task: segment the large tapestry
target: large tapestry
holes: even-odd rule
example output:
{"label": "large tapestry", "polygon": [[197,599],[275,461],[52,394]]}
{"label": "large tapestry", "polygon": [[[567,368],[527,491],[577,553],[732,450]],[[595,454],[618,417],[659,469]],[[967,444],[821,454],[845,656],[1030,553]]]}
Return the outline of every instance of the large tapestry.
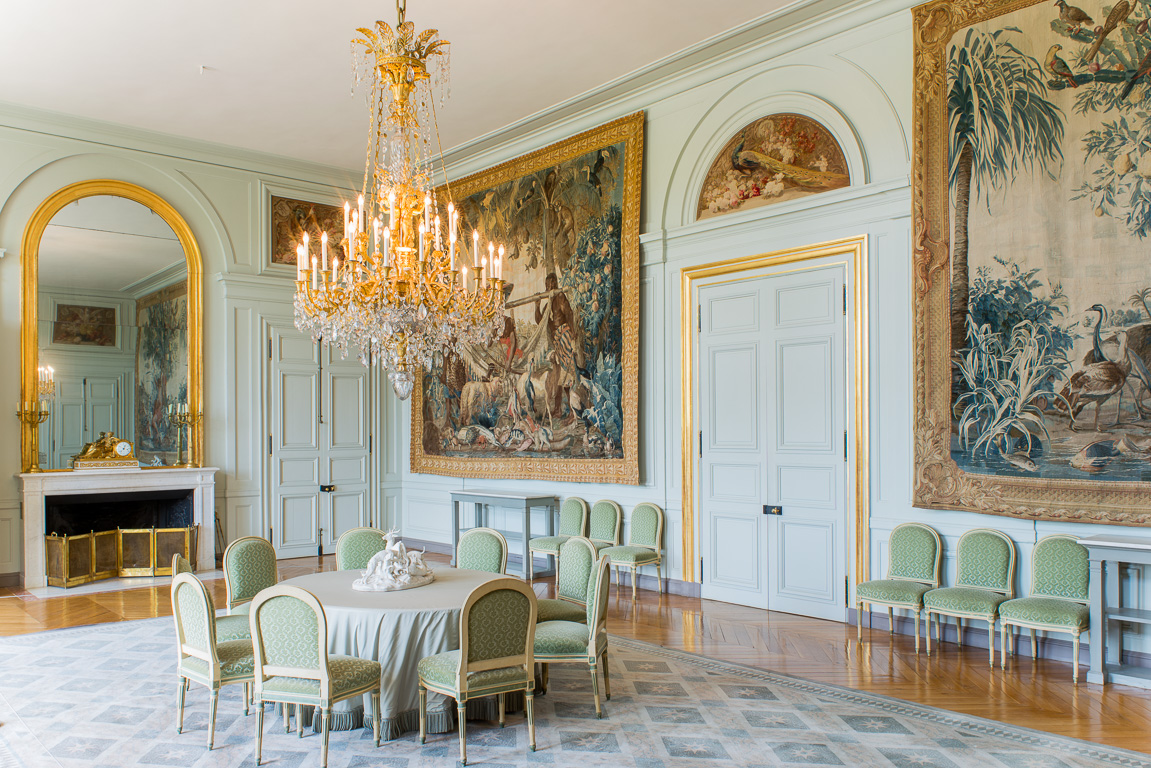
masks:
{"label": "large tapestry", "polygon": [[777,203],[847,186],[850,180],[846,159],[836,139],[826,127],[811,118],[796,114],[778,113],[755,120],[736,133],[719,152],[706,175],[697,206],[697,218],[702,219],[739,210]]}
{"label": "large tapestry", "polygon": [[1130,0],[1075,6],[1066,2],[938,0],[915,8],[915,76],[913,194],[914,228],[915,504],[1032,518],[1151,525],[1151,400],[1151,271],[1147,266],[1151,213],[1151,37],[1147,34],[1151,5]]}
{"label": "large tapestry", "polygon": [[173,465],[177,459],[178,428],[168,419],[168,405],[188,403],[188,322],[187,285],[185,281],[140,298],[136,304],[137,324],[135,415],[135,449],[142,465],[151,464],[158,456],[163,465]]}
{"label": "large tapestry", "polygon": [[638,483],[638,337],[639,205],[644,115],[637,113],[450,185],[459,209],[464,240],[476,229],[484,240],[505,245],[506,312],[498,338],[487,347],[468,346],[425,372],[413,395],[412,471],[468,477],[532,478],[592,482]]}

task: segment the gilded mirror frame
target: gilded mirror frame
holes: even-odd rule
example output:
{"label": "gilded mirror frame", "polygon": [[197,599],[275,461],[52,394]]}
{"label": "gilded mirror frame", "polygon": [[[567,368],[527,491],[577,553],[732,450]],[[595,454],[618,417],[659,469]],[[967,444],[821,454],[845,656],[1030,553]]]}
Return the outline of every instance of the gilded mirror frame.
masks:
{"label": "gilded mirror frame", "polygon": [[[192,414],[203,412],[202,257],[198,244],[188,224],[172,205],[152,191],[131,183],[117,180],[98,179],[73,183],[59,190],[40,203],[26,225],[21,245],[21,402],[37,400],[37,373],[39,354],[38,313],[38,271],[40,242],[46,228],[54,216],[68,204],[84,198],[103,195],[123,197],[148,207],[170,226],[182,246],[187,266],[188,295],[188,407]],[[21,472],[27,472],[32,464],[33,426],[21,423]],[[190,461],[193,466],[201,466],[203,453],[203,420],[191,428],[191,438],[189,442]]]}

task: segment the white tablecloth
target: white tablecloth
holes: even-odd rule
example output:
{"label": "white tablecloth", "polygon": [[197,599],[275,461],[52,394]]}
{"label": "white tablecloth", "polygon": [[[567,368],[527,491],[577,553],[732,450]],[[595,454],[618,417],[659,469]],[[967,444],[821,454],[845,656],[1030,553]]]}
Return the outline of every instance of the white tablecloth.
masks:
{"label": "white tablecloth", "polygon": [[[423,587],[395,592],[365,592],[352,590],[352,582],[361,575],[361,571],[330,571],[293,578],[282,582],[307,590],[316,596],[324,609],[327,621],[329,652],[380,661],[382,666],[381,713],[383,737],[390,739],[418,727],[418,685],[417,662],[423,657],[459,648],[459,618],[465,599],[476,586],[501,577],[492,573],[441,566],[435,569],[436,581]],[[371,724],[363,720],[364,711],[370,713],[370,698],[364,697],[363,701],[351,700],[334,706],[332,730],[344,730]],[[429,731],[435,733],[452,731],[455,725],[454,708],[443,696],[428,692]]]}

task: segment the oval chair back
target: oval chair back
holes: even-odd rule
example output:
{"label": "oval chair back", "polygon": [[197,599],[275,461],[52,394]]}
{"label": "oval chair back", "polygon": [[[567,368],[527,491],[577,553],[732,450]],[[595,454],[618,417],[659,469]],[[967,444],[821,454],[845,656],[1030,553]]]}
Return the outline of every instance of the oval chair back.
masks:
{"label": "oval chair back", "polygon": [[629,546],[640,546],[653,549],[657,551],[661,550],[664,519],[663,510],[658,506],[651,503],[640,503],[634,508],[631,515],[628,542]]}
{"label": "oval chair back", "polygon": [[889,558],[888,579],[896,580],[913,581],[938,587],[940,583],[942,544],[939,534],[932,528],[922,523],[911,522],[897,525],[889,536]]}
{"label": "oval chair back", "polygon": [[533,674],[534,662],[534,634],[536,622],[536,596],[531,587],[518,579],[504,578],[487,582],[475,588],[465,602],[460,619],[460,666],[457,674],[458,690],[464,694],[468,689],[468,674],[475,672],[512,667],[521,667],[529,674]]}
{"label": "oval chair back", "polygon": [[1014,581],[1016,554],[1014,542],[1004,533],[991,529],[974,529],[964,533],[957,546],[957,572],[955,586],[988,590],[1012,597],[1014,593]]}
{"label": "oval chair back", "polygon": [[387,547],[383,531],[370,527],[359,527],[348,530],[339,537],[336,547],[336,556],[337,570],[364,570],[372,557]]}
{"label": "oval chair back", "polygon": [[171,592],[174,619],[176,628],[178,655],[181,666],[188,657],[199,659],[207,663],[208,678],[212,677],[213,669],[218,675],[219,663],[216,649],[215,624],[215,611],[211,596],[201,581],[190,573],[180,573],[173,578]]}
{"label": "oval chair back", "polygon": [[458,540],[456,555],[456,568],[484,571],[501,575],[505,573],[508,555],[507,541],[501,533],[493,529],[480,527],[467,530]]}
{"label": "oval chair back", "polygon": [[172,558],[171,571],[173,577],[183,573],[194,573],[193,569],[189,560],[179,553],[174,553]]}
{"label": "oval chair back", "polygon": [[596,652],[597,640],[601,635],[606,639],[606,619],[610,581],[610,560],[605,556],[599,558],[592,573],[588,591],[589,597],[587,604],[587,624],[589,632],[589,654],[594,659]]}
{"label": "oval chair back", "polygon": [[223,562],[228,608],[252,601],[259,592],[276,584],[277,576],[276,553],[271,543],[261,537],[251,536],[235,540],[227,547],[224,553]]}
{"label": "oval chair back", "polygon": [[604,499],[596,502],[592,505],[588,538],[592,541],[597,550],[607,546],[615,546],[621,543],[620,535],[622,516],[622,511],[619,504],[611,500]]}
{"label": "oval chair back", "polygon": [[1078,543],[1078,537],[1062,534],[1044,537],[1033,548],[1030,596],[1055,598],[1088,604],[1089,565],[1087,548]]}
{"label": "oval chair back", "polygon": [[558,536],[586,536],[589,511],[589,506],[586,500],[578,497],[569,497],[561,505]]}
{"label": "oval chair back", "polygon": [[560,598],[583,606],[587,604],[590,584],[596,559],[595,546],[585,537],[573,537],[562,545],[556,580],[556,594]]}
{"label": "oval chair back", "polygon": [[282,676],[319,681],[319,697],[323,697],[328,687],[327,672],[328,651],[327,646],[326,617],[318,600],[312,593],[292,585],[277,585],[261,591],[254,600],[248,615],[251,625],[255,665],[255,680],[258,700],[264,682],[272,677]]}

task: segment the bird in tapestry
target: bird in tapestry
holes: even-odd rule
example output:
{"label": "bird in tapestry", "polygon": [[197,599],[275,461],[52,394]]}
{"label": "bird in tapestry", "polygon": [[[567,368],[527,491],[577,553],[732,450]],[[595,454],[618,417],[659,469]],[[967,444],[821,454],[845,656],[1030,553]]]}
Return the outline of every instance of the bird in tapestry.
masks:
{"label": "bird in tapestry", "polygon": [[1067,79],[1072,88],[1078,87],[1074,74],[1066,62],[1058,55],[1058,51],[1062,50],[1062,46],[1057,44],[1051,46],[1046,56],[1045,63],[1045,68],[1054,75]]}
{"label": "bird in tapestry", "polygon": [[1120,100],[1126,99],[1133,89],[1139,80],[1146,76],[1151,69],[1151,50],[1148,50],[1137,68],[1129,78],[1120,95]]}
{"label": "bird in tapestry", "polygon": [[1108,35],[1127,19],[1132,9],[1131,4],[1126,0],[1121,0],[1112,8],[1103,25],[1096,34],[1096,38],[1087,53],[1085,60],[1089,62],[1094,59]]}
{"label": "bird in tapestry", "polygon": [[1067,4],[1064,0],[1056,0],[1055,5],[1060,8],[1059,18],[1070,26],[1074,27],[1073,31],[1077,32],[1085,25],[1089,25],[1093,24],[1093,18],[1081,9],[1081,8]]}

